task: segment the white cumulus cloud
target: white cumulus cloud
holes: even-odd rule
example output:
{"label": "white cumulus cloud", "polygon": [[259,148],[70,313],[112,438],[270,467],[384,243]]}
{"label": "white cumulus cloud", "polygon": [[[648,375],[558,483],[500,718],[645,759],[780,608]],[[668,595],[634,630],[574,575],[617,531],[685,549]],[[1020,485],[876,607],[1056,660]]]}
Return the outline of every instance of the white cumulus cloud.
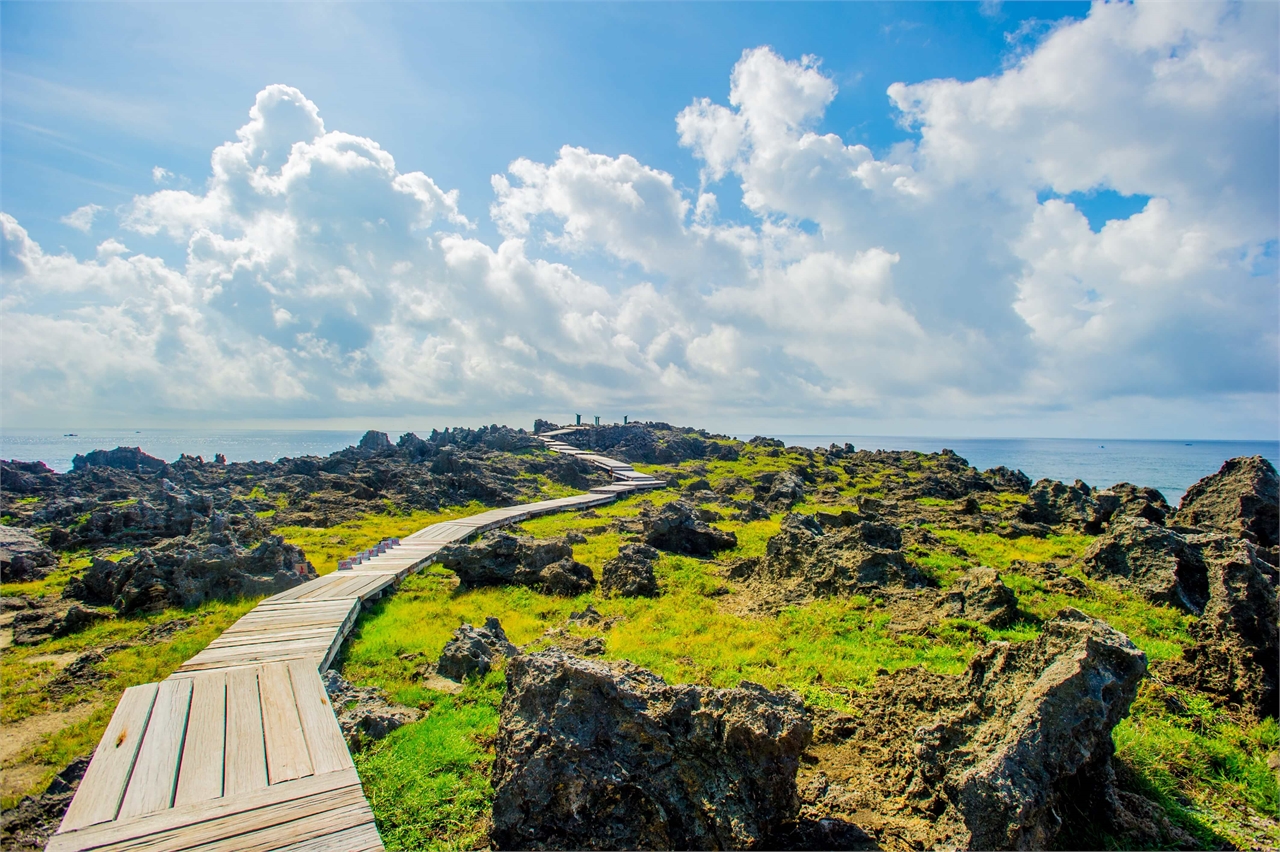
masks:
{"label": "white cumulus cloud", "polygon": [[[699,160],[702,185],[689,189],[652,164],[566,144],[548,164],[519,158],[492,179],[496,245],[476,238],[453,190],[422,172],[404,172],[376,141],[327,128],[318,106],[294,88],[272,84],[259,93],[244,126],[211,154],[211,176],[201,191],[159,189],[119,208],[120,229],[86,259],[46,251],[4,213],[4,410],[14,419],[71,411],[186,416],[234,411],[241,417],[307,418],[453,411],[487,419],[511,412],[599,409],[603,405],[662,416],[714,412],[719,420],[811,417],[986,422],[1112,409],[1194,419],[1199,411],[1252,424],[1274,422],[1280,316],[1277,311],[1277,8],[1268,4],[1144,4],[1095,6],[1085,20],[1059,23],[990,78],[901,82],[890,87],[884,104],[910,133],[907,140],[879,154],[820,129],[838,87],[816,56],[784,57],[766,47],[747,49],[731,70],[728,102],[697,98],[675,118],[676,139]],[[1144,209],[1094,230],[1067,196],[1097,190],[1149,197]],[[131,236],[173,240],[185,253],[177,266],[125,248]],[[724,219],[716,193],[736,182],[750,216],[746,222]],[[87,204],[62,220],[88,233],[100,208]]]}
{"label": "white cumulus cloud", "polygon": [[92,228],[93,222],[99,212],[106,209],[96,204],[88,204],[78,208],[60,219],[63,224],[85,233],[89,233]]}

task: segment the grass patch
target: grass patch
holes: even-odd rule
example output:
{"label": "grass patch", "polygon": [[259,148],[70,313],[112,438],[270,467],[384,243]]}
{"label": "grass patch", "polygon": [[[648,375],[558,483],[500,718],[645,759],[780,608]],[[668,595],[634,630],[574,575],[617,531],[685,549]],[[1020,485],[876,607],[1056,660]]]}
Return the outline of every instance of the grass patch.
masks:
{"label": "grass patch", "polygon": [[490,509],[476,501],[463,506],[452,507],[439,511],[386,512],[367,515],[329,527],[280,526],[273,529],[274,534],[283,536],[285,541],[300,547],[320,575],[335,571],[340,560],[370,547],[387,538],[403,537],[432,524],[480,513]]}
{"label": "grass patch", "polygon": [[[1172,819],[1190,831],[1207,848],[1216,848],[1224,839],[1239,848],[1280,848],[1280,792],[1275,771],[1268,764],[1280,748],[1280,728],[1275,719],[1239,721],[1201,695],[1150,681],[1142,685],[1128,717],[1117,726],[1113,735],[1122,769],[1119,776],[1132,788],[1157,802]],[[1258,817],[1273,821],[1268,827],[1259,822]]]}
{"label": "grass patch", "polygon": [[388,850],[451,849],[486,848],[492,791],[489,780],[493,753],[489,744],[497,730],[504,673],[495,669],[482,681],[471,681],[458,696],[436,693],[423,703],[429,713],[425,719],[402,728],[353,757],[366,794],[375,814],[380,834]]}

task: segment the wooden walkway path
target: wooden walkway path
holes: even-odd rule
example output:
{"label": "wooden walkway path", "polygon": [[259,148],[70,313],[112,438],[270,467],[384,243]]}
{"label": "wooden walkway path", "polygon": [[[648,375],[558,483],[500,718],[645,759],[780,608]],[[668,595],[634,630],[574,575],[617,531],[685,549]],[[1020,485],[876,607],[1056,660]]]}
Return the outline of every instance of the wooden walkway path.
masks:
{"label": "wooden walkway path", "polygon": [[392,591],[406,575],[429,566],[442,547],[496,527],[548,513],[604,505],[631,491],[661,487],[664,483],[614,460],[580,450],[555,439],[570,429],[539,435],[550,451],[573,455],[612,474],[613,482],[580,495],[498,509],[428,527],[357,560],[343,560],[344,568],[265,599],[164,681],[130,688],[123,694],[57,834],[48,843],[47,850],[331,850],[353,852],[383,848],[351,758],[320,679],[355,622],[362,604]]}

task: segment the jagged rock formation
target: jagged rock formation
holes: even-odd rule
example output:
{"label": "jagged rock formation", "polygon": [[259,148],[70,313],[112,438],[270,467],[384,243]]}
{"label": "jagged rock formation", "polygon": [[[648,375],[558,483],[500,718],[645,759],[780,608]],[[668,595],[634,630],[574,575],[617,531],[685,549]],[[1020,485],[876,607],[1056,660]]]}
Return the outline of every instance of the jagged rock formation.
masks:
{"label": "jagged rock formation", "polygon": [[765,507],[771,512],[789,510],[804,499],[806,493],[804,480],[795,473],[787,472],[778,473],[766,472],[758,476],[754,491],[754,500]]}
{"label": "jagged rock formation", "polygon": [[440,551],[437,560],[440,565],[456,573],[463,589],[500,585],[516,585],[527,586],[549,594],[572,596],[584,593],[595,587],[596,581],[590,567],[574,561],[572,547],[566,540],[537,540],[526,537],[519,537],[503,532],[490,532],[474,543],[450,545]]}
{"label": "jagged rock formation", "polygon": [[14,808],[5,811],[0,818],[0,847],[10,852],[43,852],[51,836],[56,832],[87,769],[90,759],[87,755],[75,759],[57,775],[42,794],[37,796],[24,796]]}
{"label": "jagged rock formation", "polygon": [[335,670],[329,669],[322,674],[322,682],[333,708],[344,737],[353,752],[362,749],[368,742],[382,739],[394,730],[422,718],[423,714],[419,709],[389,703],[383,690],[373,687],[356,687],[346,680]]}
{"label": "jagged rock formation", "polygon": [[711,434],[703,430],[674,427],[669,424],[656,422],[606,426],[569,432],[558,438],[563,441],[579,448],[601,453],[612,458],[634,463],[667,464],[692,459],[717,459],[732,461],[739,459],[739,450],[728,436]]}
{"label": "jagged rock formation", "polygon": [[642,508],[638,521],[643,541],[652,547],[675,553],[707,557],[718,551],[735,547],[737,543],[735,534],[714,529],[701,519],[695,507],[684,501],[678,500],[663,505],[655,510],[651,507]]}
{"label": "jagged rock formation", "polygon": [[629,664],[581,660],[553,650],[514,658],[508,668],[493,773],[494,794],[492,842],[499,849],[677,849],[756,848],[768,845],[773,830],[795,817],[798,806],[795,779],[800,757],[813,731],[798,695],[785,691],[773,692],[747,682],[733,690],[668,684],[656,675]]}
{"label": "jagged rock formation", "polygon": [[1200,480],[1185,493],[1176,514],[1176,524],[1218,532],[1250,541],[1268,553],[1272,564],[1276,564],[1275,555],[1280,536],[1280,478],[1271,463],[1261,456],[1229,459],[1217,473]]}
{"label": "jagged rock formation", "polygon": [[113,617],[112,612],[53,599],[10,598],[6,597],[3,605],[6,610],[12,610],[13,642],[17,645],[33,645],[51,638],[56,638],[78,632],[93,624]]}
{"label": "jagged rock formation", "polygon": [[1188,543],[1197,548],[1204,561],[1208,600],[1199,621],[1190,628],[1198,642],[1184,651],[1184,659],[1167,663],[1160,669],[1173,681],[1204,691],[1225,704],[1237,706],[1259,716],[1276,716],[1280,708],[1280,608],[1268,564],[1259,558],[1257,549],[1251,541],[1218,535],[1192,537]]}
{"label": "jagged rock formation", "polygon": [[1177,606],[1199,615],[1208,599],[1208,584],[1204,560],[1199,548],[1188,542],[1185,536],[1140,517],[1131,517],[1112,525],[1107,534],[1096,539],[1084,553],[1081,564],[1085,573],[1094,578],[1108,580],[1130,588],[1150,601]]}
{"label": "jagged rock formation", "polygon": [[787,589],[809,597],[839,594],[856,594],[887,588],[921,588],[928,585],[928,578],[906,561],[902,548],[902,534],[896,526],[849,512],[831,514],[818,512],[814,515],[790,514],[783,519],[779,533],[769,540],[764,558],[742,560],[733,567],[733,576]]}
{"label": "jagged rock formation", "polygon": [[111,605],[121,614],[159,610],[169,606],[191,607],[211,599],[227,599],[274,594],[316,577],[315,571],[299,547],[285,543],[281,536],[267,536],[251,548],[242,547],[225,529],[207,535],[176,538],[115,562],[95,557],[85,573],[67,584],[63,597],[95,605]]}
{"label": "jagged rock formation", "polygon": [[498,619],[489,616],[481,629],[465,623],[456,630],[453,637],[445,646],[437,663],[436,672],[441,676],[460,683],[470,676],[482,677],[490,671],[497,657],[513,658],[520,652],[508,639]]}
{"label": "jagged rock formation", "polygon": [[659,588],[654,572],[654,566],[660,555],[655,548],[640,544],[624,544],[620,549],[618,556],[604,563],[601,570],[601,591],[609,595],[629,597],[656,597],[659,593]]}
{"label": "jagged rock formation", "polygon": [[1019,619],[1017,596],[1001,579],[997,571],[988,567],[979,567],[970,570],[954,582],[946,591],[940,605],[946,617],[971,619],[995,628],[1005,628]]}
{"label": "jagged rock formation", "polygon": [[[856,699],[855,713],[827,721],[820,746],[829,772],[804,779],[807,817],[855,818],[861,825],[875,825],[924,848],[997,849],[1036,849],[1071,843],[1070,834],[1082,819],[1103,827],[1116,818],[1119,804],[1114,785],[1111,730],[1125,716],[1146,671],[1146,658],[1121,632],[1069,608],[1050,621],[1039,638],[1020,644],[992,643],[971,662],[965,674],[956,678],[911,668],[881,677],[873,688]],[[1062,822],[1067,815],[1078,815],[1076,824]]]}
{"label": "jagged rock formation", "polygon": [[4,582],[23,582],[44,578],[57,564],[57,557],[50,549],[33,536],[21,529],[0,525],[0,575]]}

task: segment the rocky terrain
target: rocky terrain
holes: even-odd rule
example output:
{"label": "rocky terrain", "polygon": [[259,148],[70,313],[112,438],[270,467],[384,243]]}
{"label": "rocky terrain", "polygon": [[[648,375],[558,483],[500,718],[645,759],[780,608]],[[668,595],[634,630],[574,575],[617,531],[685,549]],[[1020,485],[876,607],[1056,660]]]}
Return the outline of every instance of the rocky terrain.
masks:
{"label": "rocky terrain", "polygon": [[[562,439],[629,462],[668,481],[669,489],[574,515],[545,517],[442,550],[438,565],[365,614],[327,686],[390,848],[491,844],[497,848],[1244,848],[1280,844],[1277,600],[1280,480],[1264,458],[1232,459],[1171,507],[1158,491],[1123,482],[1106,488],[1029,478],[1003,467],[980,472],[954,453],[868,452],[846,445],[813,450],[650,423],[582,429]],[[169,464],[127,447],[87,454],[66,475],[26,462],[0,462],[0,567],[7,585],[0,625],[28,655],[132,619],[148,619],[148,643],[183,634],[213,603],[258,597],[314,576],[315,557],[298,536],[384,513],[512,504],[602,482],[585,464],[546,452],[524,431],[492,427],[389,439],[379,432],[332,456],[237,465],[186,457]],[[56,787],[5,813],[4,843],[38,836],[68,794]],[[78,647],[60,666],[99,678],[118,651]]]}

